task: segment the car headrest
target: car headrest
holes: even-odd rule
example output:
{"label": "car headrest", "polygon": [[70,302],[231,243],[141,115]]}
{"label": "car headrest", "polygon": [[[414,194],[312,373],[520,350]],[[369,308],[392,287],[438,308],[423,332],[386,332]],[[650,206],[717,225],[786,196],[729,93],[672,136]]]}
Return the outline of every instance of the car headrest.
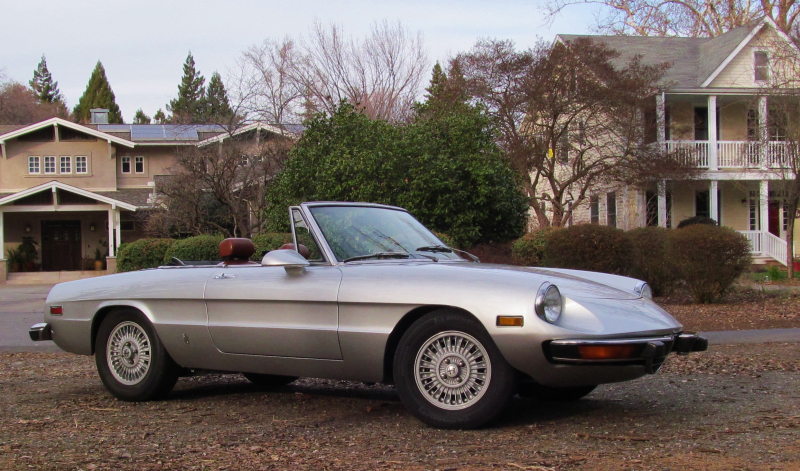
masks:
{"label": "car headrest", "polygon": [[[304,258],[309,259],[310,255],[310,252],[306,246],[302,244],[298,244],[299,248],[298,253],[304,257]],[[295,250],[295,248],[294,244],[288,243],[280,247],[281,250],[286,249],[291,250]]]}
{"label": "car headrest", "polygon": [[242,238],[226,238],[219,245],[219,251],[220,257],[224,260],[248,260],[255,252],[255,247],[253,243],[250,239]]}

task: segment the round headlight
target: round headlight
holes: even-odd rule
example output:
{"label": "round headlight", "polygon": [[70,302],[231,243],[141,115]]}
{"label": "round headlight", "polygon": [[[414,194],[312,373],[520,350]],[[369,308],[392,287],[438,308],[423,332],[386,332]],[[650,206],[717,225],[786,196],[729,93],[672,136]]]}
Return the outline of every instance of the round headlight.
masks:
{"label": "round headlight", "polygon": [[635,287],[634,291],[639,295],[647,299],[652,300],[653,297],[652,290],[649,285],[645,282],[641,282]]}
{"label": "round headlight", "polygon": [[559,289],[551,283],[545,282],[540,287],[537,294],[535,305],[535,309],[538,316],[549,323],[556,323],[562,312],[562,298]]}

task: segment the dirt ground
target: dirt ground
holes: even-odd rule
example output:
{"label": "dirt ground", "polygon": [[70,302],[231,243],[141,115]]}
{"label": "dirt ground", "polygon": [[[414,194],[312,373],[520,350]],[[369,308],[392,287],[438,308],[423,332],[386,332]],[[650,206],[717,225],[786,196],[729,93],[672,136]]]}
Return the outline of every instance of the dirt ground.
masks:
{"label": "dirt ground", "polygon": [[407,414],[391,387],[338,381],[300,380],[276,392],[256,388],[239,375],[213,375],[182,379],[167,400],[147,403],[125,403],[115,400],[101,386],[92,358],[63,354],[17,353],[0,356],[0,469],[62,469],[66,470],[135,469],[264,469],[315,470],[319,469],[504,470],[728,470],[800,469],[800,344],[772,344],[764,345],[712,346],[710,351],[686,357],[672,356],[660,373],[632,382],[601,386],[585,399],[572,403],[536,402],[514,398],[499,423],[478,431],[445,431],[429,428]]}
{"label": "dirt ground", "polygon": [[739,288],[727,295],[723,302],[716,304],[694,304],[687,292],[678,292],[669,297],[655,298],[657,303],[680,321],[686,330],[701,331],[718,331],[787,328],[800,328],[800,290],[766,291]]}

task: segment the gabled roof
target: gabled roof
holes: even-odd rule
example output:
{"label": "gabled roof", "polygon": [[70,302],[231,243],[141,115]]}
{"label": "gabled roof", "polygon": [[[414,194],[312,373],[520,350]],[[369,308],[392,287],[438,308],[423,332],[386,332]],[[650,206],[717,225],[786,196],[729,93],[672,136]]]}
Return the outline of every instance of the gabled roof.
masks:
{"label": "gabled roof", "polygon": [[[224,133],[204,140],[199,142],[197,146],[204,146],[213,143],[222,142],[233,134],[233,136],[256,130],[262,131],[267,131],[276,134],[294,139],[296,139],[302,130],[302,126],[295,125],[281,126],[259,122],[255,122],[248,125],[240,127],[232,133]],[[293,132],[288,129],[288,126],[292,126],[299,132]]]}
{"label": "gabled roof", "polygon": [[750,24],[735,28],[723,34],[713,38],[626,36],[564,35],[558,35],[556,40],[566,42],[578,38],[589,38],[603,43],[619,52],[620,56],[613,61],[615,66],[622,67],[636,55],[640,55],[644,64],[654,65],[666,62],[672,65],[665,73],[663,79],[670,88],[679,88],[690,89],[707,87],[725,68],[738,53],[766,26],[772,27],[782,38],[789,40],[787,36],[780,31],[772,19],[766,17]]}
{"label": "gabled roof", "polygon": [[106,141],[132,148],[135,146],[134,142],[84,126],[56,117],[49,119],[14,130],[0,135],[0,142],[4,142],[9,139],[15,138],[33,131],[40,130],[52,125],[62,126],[93,136]]}
{"label": "gabled roof", "polygon": [[137,206],[129,203],[70,185],[54,180],[25,190],[0,198],[0,205],[4,205],[15,201],[25,197],[42,191],[58,189],[76,194],[105,203],[114,205],[120,208],[132,211],[136,210]]}

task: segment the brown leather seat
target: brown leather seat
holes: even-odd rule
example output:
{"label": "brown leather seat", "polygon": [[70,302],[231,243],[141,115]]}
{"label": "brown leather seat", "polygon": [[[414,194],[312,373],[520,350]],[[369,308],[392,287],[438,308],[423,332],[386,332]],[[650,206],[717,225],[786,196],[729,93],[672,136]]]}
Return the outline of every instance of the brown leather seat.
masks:
{"label": "brown leather seat", "polygon": [[[298,244],[299,248],[298,253],[304,257],[304,258],[309,259],[310,255],[310,252],[306,246],[302,244]],[[283,249],[293,250],[295,249],[294,244],[290,243],[286,243],[278,249],[284,250]]]}
{"label": "brown leather seat", "polygon": [[242,238],[226,238],[219,245],[219,254],[226,265],[241,264],[257,264],[252,262],[248,259],[255,253],[255,247],[253,243],[250,239]]}

